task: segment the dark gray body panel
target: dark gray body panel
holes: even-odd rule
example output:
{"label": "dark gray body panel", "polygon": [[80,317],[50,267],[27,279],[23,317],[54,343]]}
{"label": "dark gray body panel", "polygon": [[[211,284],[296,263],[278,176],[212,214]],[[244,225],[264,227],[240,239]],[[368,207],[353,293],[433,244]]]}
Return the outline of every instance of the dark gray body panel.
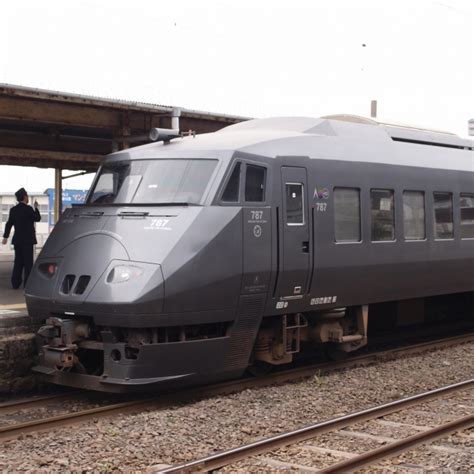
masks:
{"label": "dark gray body panel", "polygon": [[[462,171],[430,170],[422,168],[323,160],[308,160],[309,190],[308,200],[312,208],[317,201],[327,204],[327,212],[311,212],[310,238],[313,248],[313,272],[310,284],[310,291],[300,300],[289,300],[288,307],[280,312],[312,311],[310,299],[337,295],[336,303],[319,305],[316,309],[356,305],[470,291],[474,291],[474,239],[459,239],[459,193],[473,192],[473,175]],[[335,187],[359,188],[361,199],[361,222],[362,242],[339,243],[334,240],[334,220],[332,192],[328,199],[313,199],[313,190],[317,187],[327,187],[330,191]],[[395,241],[371,242],[370,201],[370,191],[373,187],[395,190]],[[403,238],[402,194],[403,190],[425,191],[426,207],[426,240],[408,241]],[[454,240],[438,240],[434,238],[434,225],[432,200],[434,191],[448,191],[454,194]],[[268,302],[266,312],[273,315],[276,301],[285,295],[276,293]],[[289,160],[282,158],[281,162],[286,164]],[[299,254],[299,249],[295,247],[294,252]]]}

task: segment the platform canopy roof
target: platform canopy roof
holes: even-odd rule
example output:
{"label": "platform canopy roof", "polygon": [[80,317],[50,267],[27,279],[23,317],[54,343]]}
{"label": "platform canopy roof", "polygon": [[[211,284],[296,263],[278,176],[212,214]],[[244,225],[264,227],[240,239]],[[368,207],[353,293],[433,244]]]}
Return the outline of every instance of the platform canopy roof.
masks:
{"label": "platform canopy roof", "polygon": [[[0,165],[32,166],[44,168],[54,168],[93,171],[97,168],[103,156],[115,150],[144,143],[151,127],[171,128],[171,114],[174,107],[130,101],[108,99],[69,93],[38,89],[0,83]],[[237,123],[249,119],[244,117],[192,110],[181,108],[180,130],[201,133],[213,132],[231,124]]]}

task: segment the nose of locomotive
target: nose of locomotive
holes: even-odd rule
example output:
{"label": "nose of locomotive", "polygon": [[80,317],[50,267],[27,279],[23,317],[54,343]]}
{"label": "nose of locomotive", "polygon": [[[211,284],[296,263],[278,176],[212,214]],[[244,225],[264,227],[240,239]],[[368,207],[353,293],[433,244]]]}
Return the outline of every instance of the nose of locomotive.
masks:
{"label": "nose of locomotive", "polygon": [[98,232],[88,235],[75,240],[61,250],[60,257],[51,259],[45,258],[39,259],[35,266],[36,277],[29,279],[25,293],[32,295],[51,298],[55,303],[63,305],[75,305],[83,303],[99,305],[108,305],[120,303],[135,304],[142,304],[150,299],[161,300],[163,296],[161,291],[163,280],[160,266],[155,264],[148,264],[130,261],[128,252],[118,236]]}

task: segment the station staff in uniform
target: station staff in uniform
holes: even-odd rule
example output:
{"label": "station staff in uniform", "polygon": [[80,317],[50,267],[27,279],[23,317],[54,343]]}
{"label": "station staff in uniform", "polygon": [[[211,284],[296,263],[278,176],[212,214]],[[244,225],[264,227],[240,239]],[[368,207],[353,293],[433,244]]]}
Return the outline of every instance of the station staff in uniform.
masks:
{"label": "station staff in uniform", "polygon": [[37,243],[34,223],[41,221],[41,217],[36,200],[34,204],[35,209],[28,205],[29,201],[29,197],[25,189],[21,188],[15,194],[18,204],[10,209],[9,217],[5,229],[2,242],[5,246],[9,237],[12,225],[15,229],[12,241],[15,253],[15,258],[11,281],[13,288],[16,289],[20,287],[23,280],[25,286],[33,264],[33,247]]}

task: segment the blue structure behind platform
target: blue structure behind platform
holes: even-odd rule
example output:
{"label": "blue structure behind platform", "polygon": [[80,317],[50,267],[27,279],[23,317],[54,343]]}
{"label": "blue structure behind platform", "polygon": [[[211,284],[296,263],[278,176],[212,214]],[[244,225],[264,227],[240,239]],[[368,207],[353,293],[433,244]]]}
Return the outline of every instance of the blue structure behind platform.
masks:
{"label": "blue structure behind platform", "polygon": [[[74,204],[84,204],[87,194],[87,190],[66,189],[62,191],[62,211]],[[51,230],[54,226],[54,206],[55,190],[52,188],[47,188],[45,192],[49,198],[49,203],[48,222]]]}

